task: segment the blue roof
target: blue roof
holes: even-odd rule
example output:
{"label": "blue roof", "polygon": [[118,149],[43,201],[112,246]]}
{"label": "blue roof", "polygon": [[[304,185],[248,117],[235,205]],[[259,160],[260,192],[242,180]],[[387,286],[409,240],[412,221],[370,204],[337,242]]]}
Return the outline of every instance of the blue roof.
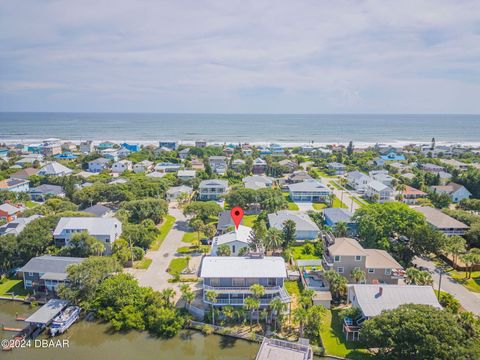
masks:
{"label": "blue roof", "polygon": [[380,156],[381,159],[387,161],[403,161],[405,160],[405,156],[402,154],[397,154],[393,152],[391,152],[386,155],[384,155]]}
{"label": "blue roof", "polygon": [[64,152],[66,153],[59,154],[54,156],[55,158],[60,159],[75,159],[78,157],[70,152]]}
{"label": "blue roof", "polygon": [[353,215],[352,213],[345,209],[341,208],[324,208],[323,211],[325,218],[330,222],[334,224],[338,223],[339,222],[352,223],[351,219]]}

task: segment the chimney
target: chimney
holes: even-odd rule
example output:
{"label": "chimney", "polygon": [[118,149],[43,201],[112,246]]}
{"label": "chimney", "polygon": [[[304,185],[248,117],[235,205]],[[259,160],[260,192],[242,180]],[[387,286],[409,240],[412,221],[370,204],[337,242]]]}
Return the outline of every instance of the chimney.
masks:
{"label": "chimney", "polygon": [[379,291],[378,295],[379,297],[382,296],[383,292],[383,287],[381,286],[379,286]]}

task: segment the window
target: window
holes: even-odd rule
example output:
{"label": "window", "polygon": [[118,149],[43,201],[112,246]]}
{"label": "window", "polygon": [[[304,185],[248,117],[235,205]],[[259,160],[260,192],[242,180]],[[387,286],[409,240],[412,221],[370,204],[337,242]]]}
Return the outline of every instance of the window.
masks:
{"label": "window", "polygon": [[355,256],[355,261],[361,261],[362,257],[363,256]]}
{"label": "window", "polygon": [[235,254],[236,249],[235,245],[232,245],[232,253]]}
{"label": "window", "polygon": [[368,273],[375,273],[375,269],[371,268],[369,268],[368,271]]}
{"label": "window", "polygon": [[32,287],[32,281],[30,280],[25,280],[25,287]]}
{"label": "window", "polygon": [[334,262],[340,262],[341,258],[341,257],[337,255],[338,256],[334,256]]}
{"label": "window", "polygon": [[344,268],[342,267],[338,267],[337,270],[338,273],[340,274],[344,273]]}
{"label": "window", "polygon": [[392,270],[390,269],[385,269],[385,275],[391,275],[392,274]]}
{"label": "window", "polygon": [[234,278],[232,281],[232,285],[235,287],[245,287],[245,280],[242,278]]}
{"label": "window", "polygon": [[268,278],[268,286],[276,286],[276,278]]}
{"label": "window", "polygon": [[34,276],[34,273],[32,272],[28,272],[28,276]]}

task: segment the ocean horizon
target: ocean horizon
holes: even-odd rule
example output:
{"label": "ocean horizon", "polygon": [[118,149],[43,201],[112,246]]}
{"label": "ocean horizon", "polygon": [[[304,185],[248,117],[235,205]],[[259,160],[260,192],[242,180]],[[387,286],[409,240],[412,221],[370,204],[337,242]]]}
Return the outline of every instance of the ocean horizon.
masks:
{"label": "ocean horizon", "polygon": [[79,141],[83,140],[104,141],[134,141],[142,143],[155,143],[161,140],[174,140],[187,143],[197,140],[203,140],[213,143],[225,143],[234,142],[296,144],[308,143],[321,144],[342,144],[352,141],[358,145],[366,145],[380,143],[404,145],[411,143],[429,143],[433,136],[438,143],[457,143],[475,145],[480,144],[480,115],[454,114],[272,114],[230,114],[104,113],[88,113],[0,112],[0,141],[9,143],[36,141],[53,137],[64,140]]}

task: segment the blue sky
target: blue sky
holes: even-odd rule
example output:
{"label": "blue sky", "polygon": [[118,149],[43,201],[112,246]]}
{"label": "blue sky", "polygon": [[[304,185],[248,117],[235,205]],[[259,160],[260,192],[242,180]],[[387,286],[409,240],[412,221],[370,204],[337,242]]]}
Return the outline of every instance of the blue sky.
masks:
{"label": "blue sky", "polygon": [[480,1],[407,1],[389,1],[255,0],[229,1],[177,0],[173,1],[95,0],[70,1],[56,0],[0,1],[0,111],[169,112],[252,113],[480,113]]}

